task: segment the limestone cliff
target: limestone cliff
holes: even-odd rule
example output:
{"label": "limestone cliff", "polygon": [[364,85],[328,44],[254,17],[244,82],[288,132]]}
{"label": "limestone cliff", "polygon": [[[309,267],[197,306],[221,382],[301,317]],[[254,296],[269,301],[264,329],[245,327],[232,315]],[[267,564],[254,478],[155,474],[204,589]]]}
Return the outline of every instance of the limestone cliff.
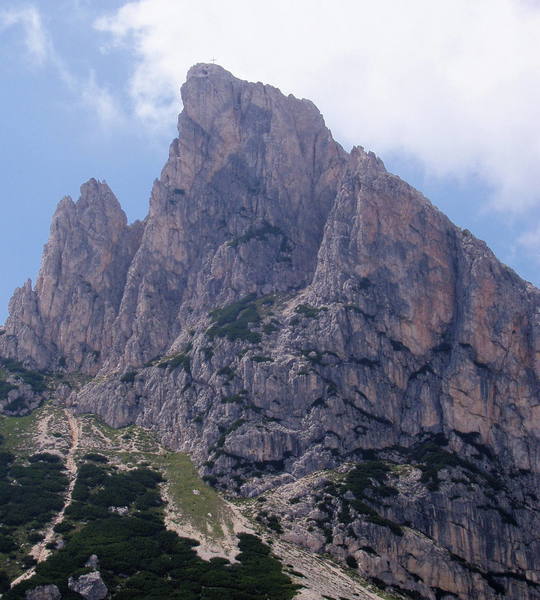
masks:
{"label": "limestone cliff", "polygon": [[[540,292],[499,262],[482,242],[455,226],[418,192],[386,171],[380,159],[358,147],[348,155],[332,138],[315,106],[265,85],[242,82],[217,65],[195,65],[182,88],[183,109],[167,163],[153,188],[147,220],[130,226],[108,186],[92,181],[83,186],[80,201],[62,200],[56,213],[35,290],[28,283],[14,294],[4,335],[0,335],[0,354],[30,367],[100,374],[67,399],[78,412],[96,412],[114,427],[135,423],[154,429],[169,447],[189,451],[212,483],[243,496],[274,489],[294,502],[276,505],[290,525],[285,534],[343,559],[353,556],[363,573],[418,598],[540,598],[540,526],[534,518],[540,485]],[[324,468],[342,473],[329,489],[310,475]],[[297,479],[308,482],[300,503]]]}
{"label": "limestone cliff", "polygon": [[53,217],[49,240],[45,247],[39,276],[34,291],[29,281],[16,291],[10,304],[10,312],[3,338],[3,354],[42,369],[55,368],[81,369],[94,374],[101,363],[101,357],[110,349],[112,329],[123,294],[128,269],[141,237],[142,225],[138,221],[128,228],[126,217],[114,195],[106,183],[93,179],[81,186],[81,196],[75,204],[68,196],[60,202]]}

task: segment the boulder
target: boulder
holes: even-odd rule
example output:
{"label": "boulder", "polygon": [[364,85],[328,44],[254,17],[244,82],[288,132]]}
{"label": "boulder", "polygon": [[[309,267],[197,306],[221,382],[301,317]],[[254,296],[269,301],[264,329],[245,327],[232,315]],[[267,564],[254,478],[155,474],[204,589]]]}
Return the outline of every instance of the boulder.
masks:
{"label": "boulder", "polygon": [[61,594],[58,587],[55,585],[42,585],[27,591],[25,595],[26,600],[61,600]]}
{"label": "boulder", "polygon": [[99,571],[95,571],[81,576],[77,578],[70,577],[68,581],[68,589],[77,593],[87,600],[103,600],[108,595],[108,589],[102,579]]}

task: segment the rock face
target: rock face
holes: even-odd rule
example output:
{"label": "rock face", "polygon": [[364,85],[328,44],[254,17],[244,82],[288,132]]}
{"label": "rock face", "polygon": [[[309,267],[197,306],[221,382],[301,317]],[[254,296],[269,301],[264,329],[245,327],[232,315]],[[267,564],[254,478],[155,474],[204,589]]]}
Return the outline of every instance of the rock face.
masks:
{"label": "rock face", "polygon": [[141,237],[142,225],[138,222],[128,228],[126,217],[117,200],[107,185],[93,179],[82,185],[80,199],[75,204],[68,196],[60,202],[53,218],[49,240],[45,248],[40,272],[35,290],[27,283],[16,291],[10,304],[10,314],[3,339],[6,348],[4,354],[12,358],[20,358],[38,368],[57,368],[80,369],[93,374],[98,368],[102,351],[110,347],[112,326],[117,315],[129,266]]}
{"label": "rock face", "polygon": [[41,373],[25,369],[19,362],[9,359],[0,358],[0,412],[9,416],[21,416],[29,414],[42,403],[45,398],[49,396],[47,378]]}
{"label": "rock face", "polygon": [[82,575],[77,578],[70,577],[68,583],[68,588],[73,591],[81,595],[86,600],[102,600],[107,597],[108,590],[100,575],[99,571],[95,571],[87,574]]}
{"label": "rock face", "polygon": [[483,243],[455,226],[418,192],[386,171],[380,159],[358,147],[347,155],[333,139],[313,103],[283,96],[276,88],[240,81],[217,65],[195,65],[182,89],[184,108],[179,119],[179,138],[172,142],[168,161],[153,188],[148,218],[130,227],[107,185],[93,180],[82,187],[80,201],[63,200],[57,210],[35,290],[29,282],[15,293],[0,344],[0,355],[33,367],[99,374],[67,400],[76,411],[97,413],[114,427],[135,423],[154,429],[169,447],[190,452],[212,483],[245,496],[286,487],[318,470],[374,461],[401,474],[385,497],[361,496],[340,486],[324,506],[330,527],[317,532],[317,518],[293,535],[342,559],[352,555],[366,576],[424,598],[540,598],[540,529],[534,517],[540,486],[540,292],[498,261]]}

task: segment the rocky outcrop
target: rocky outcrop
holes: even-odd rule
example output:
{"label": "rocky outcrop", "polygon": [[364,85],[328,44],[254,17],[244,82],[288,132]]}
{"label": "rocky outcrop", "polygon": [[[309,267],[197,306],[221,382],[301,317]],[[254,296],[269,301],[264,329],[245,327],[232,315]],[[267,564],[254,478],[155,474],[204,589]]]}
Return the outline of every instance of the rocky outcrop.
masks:
{"label": "rocky outcrop", "polygon": [[79,594],[86,600],[102,600],[107,597],[108,590],[98,570],[90,573],[82,575],[77,578],[70,577],[68,583],[68,587],[70,590]]}
{"label": "rocky outcrop", "polygon": [[108,365],[139,365],[168,349],[177,336],[197,322],[202,312],[250,293],[265,294],[297,288],[308,283],[313,273],[325,222],[335,196],[335,186],[345,162],[345,153],[332,138],[319,112],[311,102],[283,96],[277,89],[260,84],[249,84],[233,77],[219,66],[197,65],[191,69],[182,90],[184,109],[179,118],[179,137],[171,145],[169,159],[152,191],[149,213],[140,247],[131,266],[115,330],[116,335]]}
{"label": "rocky outcrop", "polygon": [[[308,547],[311,551],[332,554],[382,587],[390,586],[397,591],[407,590],[409,596],[428,599],[484,597],[537,598],[540,593],[539,572],[535,557],[539,553],[537,524],[530,508],[534,503],[534,488],[498,477],[497,471],[481,471],[471,462],[444,449],[444,440],[432,439],[412,449],[396,448],[375,454],[355,467],[345,466],[335,471],[316,473],[266,492],[257,504],[257,520],[281,531],[283,539]],[[505,544],[493,544],[493,539],[505,539]],[[478,530],[489,531],[489,535],[478,535]]]}
{"label": "rocky outcrop", "polygon": [[[332,528],[317,535],[297,534],[341,559],[351,556],[369,576],[422,597],[496,598],[503,590],[508,598],[538,598],[540,534],[534,518],[540,485],[540,292],[498,261],[483,243],[454,225],[418,192],[386,171],[380,159],[358,147],[348,155],[334,142],[317,109],[308,101],[283,96],[276,88],[240,81],[217,65],[195,65],[182,89],[184,105],[167,163],[153,188],[149,214],[143,224],[129,225],[107,185],[89,181],[77,204],[65,199],[58,208],[35,290],[28,284],[16,292],[0,346],[0,354],[30,365],[100,374],[67,399],[76,411],[97,413],[114,427],[135,423],[153,429],[169,447],[190,452],[210,483],[246,497],[287,485],[316,471],[375,460],[405,472],[381,505],[342,489],[328,503]],[[433,487],[431,478],[415,483],[416,475],[436,472],[443,482]],[[337,516],[353,501],[347,531]]]}
{"label": "rocky outcrop", "polygon": [[93,570],[98,571],[99,569],[99,560],[97,556],[98,555],[92,554],[88,559],[85,564],[85,567],[90,568]]}
{"label": "rocky outcrop", "polygon": [[28,370],[16,361],[8,359],[4,359],[0,357],[0,412],[9,416],[21,416],[29,414],[43,402],[49,395],[48,383],[47,379],[42,373]]}
{"label": "rocky outcrop", "polygon": [[50,237],[45,249],[36,288],[32,289],[30,281],[16,291],[10,305],[10,313],[2,340],[2,354],[10,358],[18,358],[34,368],[63,368],[95,373],[101,363],[101,355],[110,348],[112,327],[118,312],[129,265],[140,240],[142,225],[138,222],[128,228],[126,216],[106,183],[92,179],[82,186],[80,199],[75,203],[68,196],[60,202],[52,221]]}
{"label": "rocky outcrop", "polygon": [[55,585],[43,585],[27,591],[25,595],[26,600],[61,600],[61,594],[58,587]]}

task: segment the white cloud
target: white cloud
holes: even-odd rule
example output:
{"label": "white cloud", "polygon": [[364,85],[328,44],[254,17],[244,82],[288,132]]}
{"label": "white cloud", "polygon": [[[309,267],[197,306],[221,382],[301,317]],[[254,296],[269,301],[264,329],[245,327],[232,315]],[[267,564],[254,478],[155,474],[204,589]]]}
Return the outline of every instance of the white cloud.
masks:
{"label": "white cloud", "polygon": [[99,85],[94,71],[90,71],[89,75],[84,79],[79,79],[72,82],[73,92],[79,95],[80,100],[83,105],[91,109],[97,116],[101,124],[109,126],[113,124],[117,126],[124,121],[124,116],[118,105],[117,101],[111,92],[103,86]]}
{"label": "white cloud", "polygon": [[112,43],[125,45],[133,51],[137,62],[129,84],[137,115],[148,122],[169,123],[178,108],[178,87],[192,63],[209,61],[212,57],[239,77],[268,82],[296,95],[314,99],[339,140],[346,145],[362,144],[382,154],[399,150],[417,159],[429,173],[439,176],[480,176],[493,190],[493,206],[518,212],[540,203],[540,127],[537,114],[540,103],[540,6],[535,2],[515,0],[410,0],[402,3],[396,0],[273,0],[237,0],[225,3],[220,0],[134,0],[96,22],[96,28],[111,35]]}
{"label": "white cloud", "polygon": [[20,26],[24,33],[24,41],[26,49],[30,56],[39,64],[43,63],[47,58],[51,49],[50,44],[43,25],[39,11],[34,6],[31,6],[20,9],[7,9],[0,11],[0,31],[15,26]]}
{"label": "white cloud", "polygon": [[45,26],[40,12],[35,6],[30,5],[21,9],[15,9],[11,8],[0,11],[0,30],[15,26],[22,27],[24,34],[24,43],[29,54],[40,67],[52,67],[59,79],[78,101],[80,105],[93,112],[97,118],[99,123],[105,126],[109,126],[123,121],[123,116],[113,95],[104,87],[99,84],[93,69],[86,75],[78,74],[69,67],[67,62],[57,51]]}

